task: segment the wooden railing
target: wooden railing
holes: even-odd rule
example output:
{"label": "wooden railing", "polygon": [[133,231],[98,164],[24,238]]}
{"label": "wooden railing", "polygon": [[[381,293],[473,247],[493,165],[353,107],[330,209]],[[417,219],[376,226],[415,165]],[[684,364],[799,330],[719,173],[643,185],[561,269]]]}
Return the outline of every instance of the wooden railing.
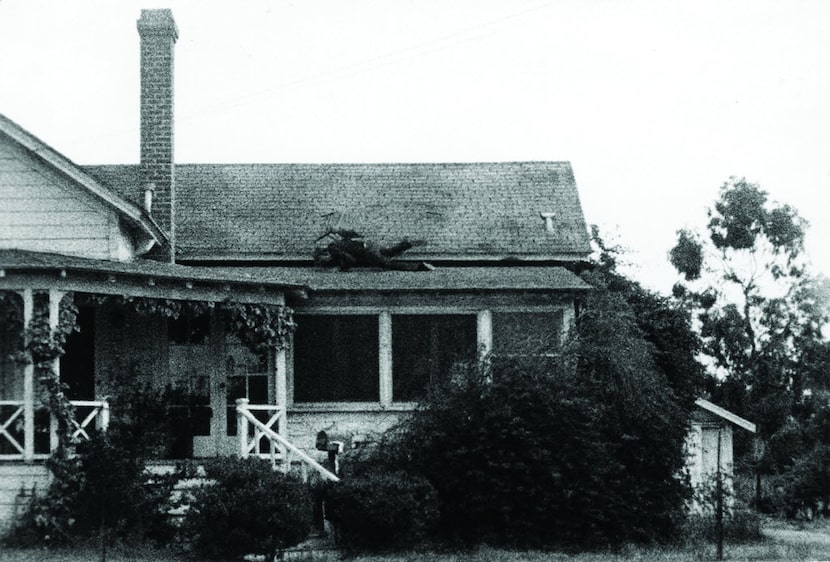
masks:
{"label": "wooden railing", "polygon": [[[294,461],[299,461],[301,465],[301,476],[304,482],[308,480],[308,470],[312,469],[318,473],[322,479],[336,482],[340,479],[333,473],[287,440],[283,435],[274,430],[274,426],[278,421],[283,420],[283,424],[279,425],[276,429],[285,429],[285,409],[277,406],[268,406],[250,405],[247,399],[238,399],[236,408],[238,421],[237,428],[239,439],[241,458],[248,458],[252,453],[271,459],[274,467],[279,468],[286,474],[290,472]],[[268,422],[264,422],[257,418],[251,411],[274,411]],[[269,445],[269,451],[263,455],[259,450],[260,439],[268,439]]]}
{"label": "wooden railing", "polygon": [[[35,438],[27,439],[25,434],[27,425],[23,422],[26,414],[26,405],[24,400],[0,400],[0,451],[5,449],[12,451],[8,453],[0,453],[0,460],[30,460],[47,458],[58,446],[57,423],[55,416],[49,415],[48,425],[44,419],[40,426],[40,431],[44,432],[49,431],[48,450],[47,443],[43,443],[38,453],[34,450],[26,451],[26,443],[35,443]],[[104,432],[108,429],[110,418],[109,404],[106,400],[92,401],[80,401],[70,401],[76,409],[76,414],[81,413],[85,414],[82,418],[72,419],[71,437],[73,441],[77,442],[90,439],[90,432],[93,426],[99,431]],[[38,427],[32,422],[32,431],[38,431]]]}
{"label": "wooden railing", "polygon": [[0,454],[0,459],[15,459],[22,458],[25,451],[23,444],[15,437],[15,433],[22,433],[22,429],[15,432],[15,421],[22,425],[24,409],[24,401],[20,400],[2,400],[0,403],[0,443],[7,446],[11,445],[12,450],[16,450],[18,453],[8,453]]}
{"label": "wooden railing", "polygon": [[71,403],[76,409],[90,409],[89,413],[80,422],[76,419],[72,419],[73,429],[71,436],[73,440],[81,438],[85,440],[89,440],[90,436],[87,429],[94,420],[95,426],[100,432],[106,432],[109,426],[110,420],[110,412],[108,400],[101,400],[99,401],[71,401]]}

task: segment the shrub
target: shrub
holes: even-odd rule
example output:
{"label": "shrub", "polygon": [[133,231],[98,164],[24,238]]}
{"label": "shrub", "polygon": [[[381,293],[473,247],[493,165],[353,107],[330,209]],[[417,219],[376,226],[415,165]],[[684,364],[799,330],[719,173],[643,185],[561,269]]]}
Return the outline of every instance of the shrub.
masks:
{"label": "shrub", "polygon": [[254,458],[248,459],[222,458],[205,465],[206,476],[210,481],[194,491],[191,506],[185,517],[183,530],[185,538],[196,553],[204,557],[220,558],[264,553],[270,560],[282,549],[298,544],[308,536],[312,523],[312,496],[306,485],[272,469],[270,462]]}
{"label": "shrub", "polygon": [[631,308],[621,296],[600,289],[588,297],[588,305],[559,360],[515,361],[497,356],[488,371],[473,365],[432,390],[421,408],[378,448],[374,461],[379,466],[418,471],[433,484],[439,496],[441,532],[446,539],[521,547],[550,546],[585,547],[608,546],[634,542],[671,541],[681,533],[689,491],[688,483],[678,477],[685,465],[684,446],[689,413],[676,397],[664,373],[655,364],[653,346],[644,340]]}
{"label": "shrub", "polygon": [[173,485],[172,481],[160,480],[148,482],[144,469],[144,459],[123,434],[116,431],[107,434],[97,435],[77,446],[77,454],[69,457],[55,456],[46,462],[53,475],[52,483],[44,495],[33,498],[28,510],[11,532],[8,541],[22,545],[63,544],[85,539],[97,533],[103,536],[134,537],[157,533],[166,536],[167,519],[164,507]]}
{"label": "shrub", "polygon": [[783,493],[781,499],[786,514],[790,517],[802,516],[810,519],[820,512],[825,511],[830,503],[830,445],[819,444],[796,460],[788,473],[784,475]]}
{"label": "shrub", "polygon": [[435,489],[425,478],[402,471],[387,472],[376,470],[353,476],[330,486],[326,494],[327,515],[337,529],[339,541],[347,548],[357,550],[395,549],[413,546],[422,542],[428,537],[438,517],[438,501]]}

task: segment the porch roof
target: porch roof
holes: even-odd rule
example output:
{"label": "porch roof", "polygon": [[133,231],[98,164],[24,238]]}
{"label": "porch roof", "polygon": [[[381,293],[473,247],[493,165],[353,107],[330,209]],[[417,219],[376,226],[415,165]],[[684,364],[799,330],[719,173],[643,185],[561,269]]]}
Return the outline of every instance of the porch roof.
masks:
{"label": "porch roof", "polygon": [[283,302],[282,292],[290,292],[305,295],[306,286],[283,281],[273,276],[264,276],[253,272],[231,271],[224,268],[213,268],[179,265],[141,259],[130,262],[119,262],[16,249],[0,249],[0,289],[20,289],[19,285],[24,281],[30,286],[37,279],[49,281],[48,286],[29,287],[36,289],[57,288],[74,291],[177,299],[182,300],[223,300],[229,297],[246,302],[271,302],[275,300],[273,293],[280,293],[276,300]]}
{"label": "porch roof", "polygon": [[332,268],[326,269],[311,267],[224,267],[219,269],[226,272],[275,279],[308,287],[311,291],[328,292],[347,292],[378,291],[383,292],[444,291],[582,291],[591,289],[590,285],[566,268],[558,266],[503,266],[499,267],[436,267],[430,271],[404,271],[360,268],[344,271]]}

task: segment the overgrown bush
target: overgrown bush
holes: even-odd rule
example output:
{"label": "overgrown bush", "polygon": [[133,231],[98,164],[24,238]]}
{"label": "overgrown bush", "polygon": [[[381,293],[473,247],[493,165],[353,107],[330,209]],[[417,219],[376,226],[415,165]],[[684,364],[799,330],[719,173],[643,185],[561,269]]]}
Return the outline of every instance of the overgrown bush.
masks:
{"label": "overgrown bush", "polygon": [[330,486],[326,493],[327,516],[336,527],[339,542],[347,548],[354,550],[396,549],[414,546],[427,539],[438,519],[438,501],[435,489],[424,477],[401,471],[374,470],[356,474]]}
{"label": "overgrown bush", "polygon": [[307,485],[272,469],[269,461],[253,459],[220,458],[205,464],[206,477],[210,480],[194,491],[190,508],[185,517],[183,528],[184,537],[196,554],[208,558],[222,558],[254,554],[265,554],[270,561],[282,549],[298,544],[308,536],[312,523],[312,497]]}
{"label": "overgrown bush", "polygon": [[64,544],[85,540],[98,534],[104,542],[112,537],[125,538],[151,536],[166,538],[170,536],[165,507],[174,483],[172,479],[157,479],[151,482],[147,478],[144,459],[136,448],[125,443],[125,436],[115,431],[107,434],[97,435],[90,440],[77,445],[77,454],[72,456],[54,456],[46,462],[53,475],[52,483],[45,494],[34,497],[28,509],[12,531],[7,540],[20,545]]}
{"label": "overgrown bush", "polygon": [[810,519],[821,513],[827,514],[830,509],[830,445],[820,444],[796,459],[791,469],[783,478],[782,495],[781,499],[786,514],[790,517],[802,517]]}
{"label": "overgrown bush", "polygon": [[678,476],[685,465],[684,448],[689,413],[675,396],[664,374],[654,363],[654,349],[643,337],[630,306],[621,296],[598,289],[589,299],[579,325],[558,361],[543,360],[514,362],[501,356],[488,372],[475,365],[432,392],[424,405],[377,450],[374,461],[378,466],[419,471],[437,489],[440,505],[440,528],[444,538],[471,543],[485,542],[505,546],[607,546],[635,542],[672,541],[680,534],[685,517],[685,505],[690,493],[688,483]]}

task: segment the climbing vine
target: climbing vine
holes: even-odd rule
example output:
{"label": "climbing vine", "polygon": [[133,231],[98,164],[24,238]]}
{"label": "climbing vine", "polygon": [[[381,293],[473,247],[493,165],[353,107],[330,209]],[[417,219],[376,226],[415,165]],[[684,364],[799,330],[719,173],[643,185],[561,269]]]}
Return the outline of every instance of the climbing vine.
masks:
{"label": "climbing vine", "polygon": [[23,305],[21,297],[13,292],[2,292],[0,296],[0,319],[10,341],[10,359],[19,364],[33,364],[35,377],[46,392],[45,399],[50,410],[57,420],[59,443],[58,453],[62,454],[71,440],[74,415],[74,408],[64,393],[65,387],[60,381],[59,375],[54,366],[54,362],[64,354],[66,342],[69,335],[78,330],[77,323],[77,308],[71,293],[64,296],[60,303],[58,322],[54,330],[50,327],[48,292],[35,292],[33,296],[33,312],[28,326],[23,325]]}
{"label": "climbing vine", "polygon": [[283,349],[287,345],[289,336],[295,328],[292,311],[288,306],[254,303],[241,303],[230,300],[216,302],[184,301],[146,297],[99,295],[83,295],[80,304],[97,304],[110,303],[127,307],[139,314],[158,316],[175,319],[183,315],[197,317],[211,310],[218,310],[225,313],[229,330],[241,340],[251,351],[256,353],[271,349]]}
{"label": "climbing vine", "polygon": [[77,318],[78,310],[72,294],[68,294],[60,301],[58,321],[54,331],[49,324],[49,312],[48,293],[35,293],[33,316],[26,330],[26,350],[34,366],[35,376],[46,392],[46,398],[49,409],[57,421],[58,445],[57,455],[62,457],[71,443],[75,410],[65,393],[66,385],[61,383],[59,373],[55,368],[55,362],[64,354],[67,338],[73,333],[78,331]]}
{"label": "climbing vine", "polygon": [[74,408],[65,393],[66,388],[53,364],[64,354],[68,337],[79,329],[77,323],[78,305],[98,305],[109,303],[129,308],[139,314],[175,318],[185,315],[198,316],[213,310],[225,312],[228,328],[252,351],[257,353],[270,349],[283,349],[295,327],[291,308],[282,305],[240,303],[229,300],[218,302],[183,301],[145,297],[81,294],[66,294],[60,303],[58,323],[54,331],[49,324],[48,292],[35,292],[33,314],[28,326],[24,330],[22,302],[18,295],[12,292],[0,292],[0,325],[11,335],[24,333],[12,356],[17,363],[33,363],[36,378],[45,390],[49,409],[57,420],[59,443],[58,455],[63,455],[67,445],[71,444],[71,436],[75,415]]}

